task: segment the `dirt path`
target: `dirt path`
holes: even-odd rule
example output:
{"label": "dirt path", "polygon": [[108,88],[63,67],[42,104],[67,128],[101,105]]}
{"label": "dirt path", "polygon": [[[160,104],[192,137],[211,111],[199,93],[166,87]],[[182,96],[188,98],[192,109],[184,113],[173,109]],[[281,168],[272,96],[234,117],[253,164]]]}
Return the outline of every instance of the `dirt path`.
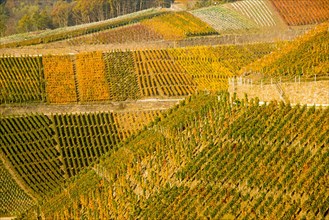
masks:
{"label": "dirt path", "polygon": [[132,101],[118,102],[114,102],[86,104],[67,104],[63,105],[31,104],[24,104],[20,105],[16,104],[4,105],[0,105],[0,114],[5,116],[14,115],[18,115],[36,113],[48,115],[54,114],[75,113],[103,112],[116,112],[135,111],[158,110],[165,110],[172,107],[177,104],[184,99],[151,99]]}

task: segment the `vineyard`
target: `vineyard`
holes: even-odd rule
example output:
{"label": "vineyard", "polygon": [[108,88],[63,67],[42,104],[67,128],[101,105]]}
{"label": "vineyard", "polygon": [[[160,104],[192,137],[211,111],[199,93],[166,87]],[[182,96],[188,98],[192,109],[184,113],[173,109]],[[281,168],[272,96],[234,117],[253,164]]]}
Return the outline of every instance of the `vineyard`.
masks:
{"label": "vineyard", "polygon": [[309,1],[301,0],[290,1],[282,0],[270,0],[277,9],[281,15],[288,25],[297,26],[295,25],[300,25],[317,24],[329,20],[329,6],[328,1],[324,0]]}
{"label": "vineyard", "polygon": [[201,47],[185,48],[175,49],[170,51],[175,61],[183,67],[189,75],[191,75],[194,81],[196,82],[198,90],[205,91],[205,90],[210,91],[226,90],[228,87],[228,78],[232,76],[236,76],[241,68],[276,49],[279,45],[275,44],[250,44],[252,45],[234,46]]}
{"label": "vineyard", "polygon": [[119,44],[135,42],[142,42],[162,40],[163,38],[162,34],[157,33],[146,26],[140,23],[136,24],[122,27],[111,29],[107,31],[103,31],[92,34],[74,38],[63,42],[69,45],[93,44]]}
{"label": "vineyard", "polygon": [[306,34],[300,37],[299,38],[283,47],[279,50],[272,53],[244,68],[240,71],[246,73],[259,73],[266,77],[284,77],[292,80],[295,76],[302,76],[312,78],[314,78],[315,75],[319,77],[328,77],[329,69],[329,46],[329,31],[328,33],[329,23],[325,22]]}
{"label": "vineyard", "polygon": [[148,19],[162,14],[165,12],[157,9],[149,9],[137,12],[107,20],[98,22],[80,25],[41,32],[41,33],[36,35],[32,33],[23,34],[16,36],[16,35],[1,39],[1,43],[0,48],[14,47],[34,45],[39,44],[44,44],[57,41],[65,40],[84,35],[110,29],[117,27],[124,26],[128,24],[140,22],[144,19]]}
{"label": "vineyard", "polygon": [[192,47],[188,48],[151,50],[121,51],[81,53],[76,55],[48,55],[40,57],[4,57],[0,59],[3,66],[1,77],[1,103],[52,103],[56,104],[75,103],[85,103],[97,101],[114,101],[135,100],[141,97],[162,96],[166,97],[177,96],[183,96],[191,94],[197,90],[218,90],[228,88],[227,78],[236,74],[239,70],[250,62],[271,52],[276,48],[276,44],[254,44],[245,46]]}
{"label": "vineyard", "polygon": [[139,86],[143,96],[182,96],[192,94],[195,90],[195,85],[191,77],[178,65],[176,65],[175,61],[171,58],[169,53],[164,50],[147,50],[143,51],[139,51],[134,54],[136,62],[136,66]]}
{"label": "vineyard", "polygon": [[97,52],[93,53],[81,53],[76,56],[76,65],[78,88],[79,91],[78,96],[82,102],[95,101],[100,101],[109,100],[110,95],[108,85],[106,81],[105,74],[105,65],[102,54],[101,52]]}
{"label": "vineyard", "polygon": [[52,121],[47,116],[39,115],[31,115],[26,117],[0,118],[1,122],[1,151],[3,155],[17,173],[17,174],[32,192],[31,194],[36,198],[45,193],[53,190],[64,181],[62,166],[62,162],[59,157],[59,151],[54,134],[53,130],[51,127]]}
{"label": "vineyard", "polygon": [[169,219],[186,218],[201,218],[205,217],[217,219],[228,217],[241,219],[269,217],[273,219],[291,218],[296,219],[307,218],[324,219],[328,217],[329,202],[328,197],[328,156],[329,152],[327,147],[329,127],[328,109],[307,108],[303,106],[292,106],[274,102],[259,107],[257,100],[241,100],[241,106],[231,106],[226,94],[220,94],[220,101],[217,96],[199,95],[185,102],[175,111],[166,115],[150,129],[144,131],[97,164],[91,167],[68,185],[67,191],[55,195],[41,206],[46,218],[55,219],[85,217],[94,219],[161,218]]}
{"label": "vineyard", "polygon": [[26,56],[20,57],[2,56],[0,59],[0,99],[0,103],[10,103],[33,102],[39,102],[44,100],[45,96],[45,90],[44,86],[43,73],[40,67],[42,65],[42,61],[41,57],[34,57]]}
{"label": "vineyard", "polygon": [[233,10],[223,5],[224,6],[216,6],[205,8],[203,8],[192,11],[192,14],[199,18],[210,25],[220,33],[238,33],[242,31],[251,30],[257,29],[257,26],[255,22],[245,17]]}
{"label": "vineyard", "polygon": [[[329,219],[329,106],[328,86],[329,74],[329,9],[325,0],[269,0],[205,1],[212,5],[202,8],[201,2],[190,4],[184,0],[168,9],[150,9],[99,22],[36,33],[31,33],[1,38],[0,54],[0,218],[21,219],[252,219]],[[42,50],[48,47],[56,47],[58,53],[49,53]],[[30,48],[38,52],[19,56]],[[178,6],[187,7],[201,7],[186,11]],[[136,7],[142,8],[142,1],[136,1]]]}
{"label": "vineyard", "polygon": [[47,55],[35,57],[30,56],[16,57],[0,57],[0,63],[4,67],[1,71],[1,104],[32,103],[64,104],[75,103],[86,103],[108,101],[116,101],[135,100],[145,97],[171,97],[186,96],[192,94],[197,90],[209,90],[213,91],[227,89],[228,85],[227,78],[236,75],[239,70],[251,62],[269,53],[279,47],[277,43],[269,44],[257,43],[259,44],[207,47],[190,47],[186,48],[125,51],[117,50],[106,52],[83,52],[73,55]]}
{"label": "vineyard", "polygon": [[44,75],[45,75],[46,85],[47,101],[50,103],[68,103],[77,101],[77,95],[76,91],[75,80],[74,65],[72,56],[67,55],[59,56],[53,56],[49,55],[43,57]]}
{"label": "vineyard", "polygon": [[120,44],[134,42],[136,43],[141,42],[165,40],[180,40],[189,37],[211,35],[218,34],[215,30],[199,19],[188,12],[178,12],[174,13],[164,13],[158,16],[148,19],[144,19],[135,24],[98,32],[80,37],[73,38],[68,41],[62,41],[69,45],[92,44]]}
{"label": "vineyard", "polygon": [[[136,134],[145,127],[157,117],[161,116],[161,111],[157,110],[147,110],[147,111],[85,113],[75,114],[59,114],[48,116],[39,114],[3,117],[0,118],[1,161],[0,190],[2,194],[0,205],[0,216],[8,214],[17,215],[25,211],[34,205],[37,200],[43,198],[51,192],[55,190],[59,185],[63,185],[65,180],[76,175],[82,170],[101,158],[101,156],[109,152],[119,143],[126,140],[131,136]],[[11,177],[12,173],[8,174],[8,168],[14,172],[15,178]]]}
{"label": "vineyard", "polygon": [[109,84],[110,92],[110,96],[111,100],[118,101],[122,101],[128,99],[137,99],[140,97],[140,93],[139,88],[137,82],[137,77],[135,73],[135,63],[133,55],[133,52],[129,51],[115,51],[111,53],[105,53],[104,57],[106,68],[106,77]]}
{"label": "vineyard", "polygon": [[235,10],[244,15],[255,22],[258,25],[262,27],[267,27],[276,26],[277,24],[273,16],[271,9],[268,4],[267,1],[263,0],[245,0],[243,1],[238,1],[231,4],[231,5]]}
{"label": "vineyard", "polygon": [[170,13],[156,17],[152,19],[147,20],[143,20],[141,23],[147,27],[163,36],[163,38],[167,40],[176,39],[181,39],[185,37],[192,36],[200,36],[217,34],[217,32],[207,24],[199,19],[195,17],[191,14],[187,12],[178,12],[176,13]]}
{"label": "vineyard", "polygon": [[12,215],[13,216],[18,215],[26,211],[32,206],[34,202],[33,201],[15,181],[4,165],[2,159],[0,162],[0,173],[1,173],[0,177],[1,189],[0,212],[0,216]]}

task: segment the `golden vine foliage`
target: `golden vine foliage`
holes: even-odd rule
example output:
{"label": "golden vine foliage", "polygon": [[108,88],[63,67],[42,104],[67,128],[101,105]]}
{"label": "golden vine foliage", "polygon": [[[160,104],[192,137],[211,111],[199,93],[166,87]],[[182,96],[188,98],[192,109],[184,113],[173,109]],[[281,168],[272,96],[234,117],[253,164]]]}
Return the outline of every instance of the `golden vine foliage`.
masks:
{"label": "golden vine foliage", "polygon": [[198,90],[216,91],[228,89],[228,78],[237,75],[241,68],[242,68],[251,62],[271,52],[277,46],[274,44],[254,44],[252,45],[234,45],[212,47],[206,46],[172,49],[169,52],[176,62],[185,69],[187,73],[191,75],[193,79],[197,84]]}
{"label": "golden vine foliage", "polygon": [[164,39],[169,40],[175,40],[182,39],[189,36],[208,35],[218,33],[214,29],[204,22],[187,12],[177,12],[175,13],[169,13],[147,20],[143,20],[141,23],[147,27],[162,35]]}
{"label": "golden vine foliage", "polygon": [[160,110],[151,110],[147,111],[138,111],[120,112],[114,113],[114,120],[117,126],[118,135],[120,139],[120,140],[124,140],[131,136],[133,134],[137,134],[138,131],[142,130],[144,126],[148,125],[151,122],[157,117],[160,116],[161,112]]}
{"label": "golden vine foliage", "polygon": [[214,59],[214,53],[210,47],[194,47],[196,48],[181,49],[177,49],[172,51],[173,55],[179,64],[185,69],[187,73],[191,75],[194,81],[196,82],[198,90],[205,90],[214,91],[223,90],[228,88],[228,82],[227,78],[234,74],[222,64],[218,62]]}
{"label": "golden vine foliage", "polygon": [[47,101],[51,103],[64,103],[77,102],[77,98],[74,72],[74,68],[73,57],[69,55],[65,55],[57,56],[47,55],[49,56],[43,56],[44,76],[45,74],[46,85]]}
{"label": "golden vine foliage", "polygon": [[42,57],[38,56],[23,56],[19,57],[9,56],[0,56],[0,104],[5,103],[16,103],[39,102],[43,102],[45,97],[43,74],[42,65]]}
{"label": "golden vine foliage", "polygon": [[240,72],[241,74],[246,73],[260,73],[266,76],[279,77],[277,76],[293,77],[299,75],[312,77],[315,75],[324,76],[328,76],[329,70],[328,66],[329,60],[328,53],[329,55],[329,31],[328,33],[329,23],[326,22],[319,25],[315,28],[292,42],[285,44],[277,50],[244,68]]}
{"label": "golden vine foliage", "polygon": [[1,193],[1,197],[0,208],[1,206],[0,217],[4,213],[6,213],[12,216],[13,216],[17,213],[25,212],[26,211],[31,207],[33,206],[35,202],[24,191],[15,181],[4,165],[3,161],[1,159],[0,161],[0,180],[1,184],[0,187]]}
{"label": "golden vine foliage", "polygon": [[76,64],[77,76],[79,92],[80,102],[96,101],[102,101],[109,100],[110,98],[108,85],[106,81],[105,72],[105,64],[102,52],[93,52],[91,53],[80,53],[76,55]]}
{"label": "golden vine foliage", "polygon": [[269,215],[272,219],[295,218],[319,219],[328,217],[327,182],[327,167],[329,163],[329,150],[325,147],[328,140],[329,109],[317,109],[304,106],[291,106],[274,102],[259,107],[258,100],[241,100],[241,105],[233,105],[226,94],[221,93],[219,97],[199,95],[188,100],[174,111],[164,117],[157,123],[131,139],[76,178],[70,180],[65,190],[50,197],[42,204],[41,209],[48,219],[82,218],[107,219],[201,219],[205,218],[216,219],[226,219],[224,217],[266,219]]}
{"label": "golden vine foliage", "polygon": [[170,55],[167,50],[141,50],[134,52],[135,67],[137,73],[138,83],[142,96],[146,97],[151,96],[179,96],[188,95],[194,93],[196,88],[195,83],[192,78]]}
{"label": "golden vine foliage", "polygon": [[67,41],[62,42],[67,43],[71,45],[98,44],[114,44],[131,43],[142,42],[162,40],[163,38],[161,34],[157,33],[141,23],[130,25],[115,28],[79,37],[73,38]]}

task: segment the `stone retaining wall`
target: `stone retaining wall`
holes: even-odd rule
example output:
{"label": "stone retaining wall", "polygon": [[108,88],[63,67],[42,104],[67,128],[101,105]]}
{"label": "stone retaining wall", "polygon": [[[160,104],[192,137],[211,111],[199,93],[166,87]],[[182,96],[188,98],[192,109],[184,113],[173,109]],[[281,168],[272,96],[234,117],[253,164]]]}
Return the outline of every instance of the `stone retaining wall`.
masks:
{"label": "stone retaining wall", "polygon": [[[323,81],[301,82],[286,82],[278,83],[279,87],[281,87],[284,94],[285,100],[293,104],[301,103],[299,104],[312,104],[329,105],[329,83],[328,79]],[[267,102],[274,100],[280,101],[283,99],[280,93],[280,89],[278,87],[275,83],[265,84],[254,84],[249,80],[245,80],[238,78],[240,79],[235,79],[234,84],[232,79],[230,80],[229,91],[232,96],[235,91],[238,98],[243,98],[247,94],[249,99],[257,97],[262,101]]]}

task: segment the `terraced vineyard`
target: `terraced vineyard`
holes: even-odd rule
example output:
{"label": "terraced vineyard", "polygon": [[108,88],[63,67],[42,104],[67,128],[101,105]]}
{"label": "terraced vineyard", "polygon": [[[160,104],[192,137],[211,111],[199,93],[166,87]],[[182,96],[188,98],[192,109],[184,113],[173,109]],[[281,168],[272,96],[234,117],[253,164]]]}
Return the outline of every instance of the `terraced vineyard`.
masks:
{"label": "terraced vineyard", "polygon": [[59,184],[63,183],[64,179],[63,177],[64,173],[62,169],[62,162],[59,157],[60,153],[58,148],[53,129],[51,128],[52,122],[47,116],[41,115],[30,115],[32,116],[8,118],[0,118],[1,122],[1,154],[3,158],[5,158],[15,171],[17,175],[27,187],[31,190],[30,194],[35,198],[55,189]]}
{"label": "terraced vineyard", "polygon": [[276,48],[278,44],[252,44],[243,46],[192,47],[187,48],[126,51],[94,52],[84,52],[74,55],[49,55],[34,57],[29,56],[23,57],[4,57],[0,60],[3,67],[0,82],[4,85],[1,91],[1,104],[12,103],[47,103],[51,104],[86,103],[105,101],[117,101],[134,100],[144,97],[173,97],[191,95],[197,90],[218,90],[227,89],[228,84],[227,78],[236,75],[240,69],[255,60],[271,52]]}
{"label": "terraced vineyard", "polygon": [[78,102],[78,95],[76,91],[75,78],[75,71],[74,73],[75,66],[74,59],[71,55],[55,56],[49,56],[43,56],[44,76],[45,74],[46,85],[47,101],[51,103],[63,103]]}
{"label": "terraced vineyard", "polygon": [[288,25],[300,25],[315,24],[329,20],[329,6],[328,1],[324,0],[309,1],[301,0],[290,1],[280,0],[270,0],[277,9]]}
{"label": "terraced vineyard", "polygon": [[0,99],[0,103],[40,102],[44,100],[45,96],[43,76],[43,73],[40,67],[42,65],[42,61],[41,57],[36,57],[26,56],[20,57],[2,56],[0,59],[0,80],[1,86]]}
{"label": "terraced vineyard", "polygon": [[210,25],[220,33],[238,33],[242,31],[251,30],[257,29],[257,26],[255,22],[245,17],[228,7],[224,5],[222,6],[216,6],[205,8],[197,9],[199,10],[192,11],[192,14],[199,18]]}
{"label": "terraced vineyard", "polygon": [[175,61],[185,69],[189,75],[191,75],[194,81],[196,82],[198,90],[205,91],[203,90],[211,91],[226,90],[228,87],[228,77],[236,76],[241,68],[245,66],[254,60],[258,59],[274,50],[278,46],[275,44],[252,44],[254,45],[234,46],[201,47],[175,49],[170,51]]}
{"label": "terraced vineyard", "polygon": [[[132,135],[136,134],[145,127],[157,117],[161,116],[161,110],[148,110],[147,111],[129,112],[109,112],[70,114],[59,114],[47,116],[40,114],[0,117],[0,151],[1,164],[0,187],[1,197],[0,208],[0,216],[13,215],[18,215],[24,212],[35,204],[39,199],[43,200],[49,193],[54,191],[59,186],[63,186],[65,180],[76,175],[82,170],[99,159],[103,155],[112,151],[116,144],[125,141]],[[10,174],[7,169],[11,170]]]}
{"label": "terraced vineyard", "polygon": [[69,177],[74,176],[82,169],[98,159],[102,155],[109,151],[115,144],[119,142],[117,135],[117,132],[112,113],[89,113],[91,114],[75,115],[58,115],[54,116],[54,120],[56,129],[55,131],[58,137],[59,144],[61,147],[61,154],[63,158],[67,173]]}
{"label": "terraced vineyard", "polygon": [[[301,104],[290,105],[279,83],[279,78],[289,82],[298,96],[323,96],[320,100],[328,100],[326,87],[329,77],[329,24],[327,20],[328,9],[325,1],[242,0],[190,11],[177,11],[179,7],[174,5],[170,10],[152,9],[98,23],[45,32],[37,36],[29,34],[1,39],[2,47],[16,47],[57,41],[62,46],[72,45],[72,53],[16,56],[3,53],[0,58],[0,217],[16,217],[20,219],[266,219],[329,219],[329,108]],[[260,90],[268,92],[266,97],[279,92],[284,102],[272,101],[265,103],[266,98],[241,99],[236,87],[244,81],[245,86],[257,93],[251,85],[254,79],[261,80]],[[266,38],[266,30],[284,35],[291,30],[303,31],[313,29],[295,40],[281,42]],[[297,88],[297,76],[302,76],[323,90]],[[289,25],[322,23],[316,26],[290,27],[283,25],[279,12]],[[230,77],[239,78],[233,85],[228,91]],[[230,44],[220,45],[225,37],[233,39]],[[275,86],[262,84],[273,77]],[[124,49],[129,44],[142,48],[147,49]],[[165,46],[147,47],[158,41]],[[80,49],[89,43],[94,50]],[[254,41],[242,40],[257,35]],[[256,42],[261,39],[259,43],[247,44],[240,42]],[[30,47],[37,50],[45,45]],[[228,34],[219,38],[216,34]],[[312,82],[319,78],[322,83]]]}
{"label": "terraced vineyard", "polygon": [[263,0],[245,0],[241,1],[238,1],[231,4],[231,8],[232,7],[238,12],[246,16],[250,19],[251,19],[257,24],[262,27],[267,27],[276,26],[277,24],[273,16],[273,14],[270,7],[269,6],[267,1]]}
{"label": "terraced vineyard", "polygon": [[328,31],[329,23],[325,22],[313,30],[302,36],[295,41],[290,43],[281,49],[270,54],[243,69],[244,72],[256,73],[260,73],[267,77],[284,77],[290,79],[294,78],[296,76],[302,76],[312,78],[314,78],[315,75],[319,77],[328,77],[329,69],[329,59],[328,55],[329,51],[329,33]]}
{"label": "terraced vineyard", "polygon": [[140,93],[139,88],[137,82],[137,77],[135,73],[135,63],[133,55],[133,52],[129,51],[115,51],[110,53],[105,53],[104,56],[106,67],[106,74],[107,82],[109,83],[111,100],[122,101],[128,99],[137,99],[140,97]]}
{"label": "terraced vineyard", "polygon": [[99,22],[92,23],[52,30],[45,31],[40,34],[36,36],[32,33],[10,36],[1,40],[0,48],[16,47],[21,46],[26,46],[52,42],[63,40],[65,40],[76,37],[109,29],[129,24],[138,22],[144,19],[148,19],[161,14],[165,12],[157,9],[149,9],[147,10],[141,11],[121,16],[111,19]]}
{"label": "terraced vineyard", "polygon": [[42,206],[46,217],[54,219],[78,217],[84,216],[103,219],[114,218],[164,218],[168,219],[185,218],[201,218],[206,217],[219,219],[229,217],[241,219],[270,217],[274,219],[289,218],[328,218],[328,162],[328,137],[329,109],[308,109],[304,106],[293,107],[275,102],[259,107],[257,100],[248,101],[242,100],[241,106],[231,106],[225,93],[218,101],[217,96],[200,95],[187,102],[177,110],[168,115],[150,129],[143,132],[103,160],[100,164],[95,165],[70,184],[65,192],[56,195]]}
{"label": "terraced vineyard", "polygon": [[0,179],[1,190],[0,211],[0,216],[7,216],[5,215],[15,216],[27,211],[34,203],[33,201],[24,191],[17,183],[13,178],[4,165],[2,159],[0,161],[0,174],[1,172]]}
{"label": "terraced vineyard", "polygon": [[144,111],[126,112],[122,112],[114,113],[114,118],[116,126],[117,126],[118,134],[120,140],[125,140],[131,136],[136,134],[140,131],[145,128],[146,125],[152,122],[156,119],[161,116],[161,111],[155,110],[150,110],[148,111]]}
{"label": "terraced vineyard", "polygon": [[180,96],[192,94],[195,90],[195,84],[192,79],[183,68],[176,64],[167,51],[163,50],[146,50],[144,51],[138,51],[134,53],[136,64],[137,74],[138,78],[138,82],[142,96]]}
{"label": "terraced vineyard", "polygon": [[178,12],[174,13],[170,13],[156,17],[152,19],[142,21],[142,24],[159,34],[166,40],[171,40],[182,39],[189,36],[200,36],[217,34],[217,32],[207,24],[195,17],[191,14],[187,12]]}
{"label": "terraced vineyard", "polygon": [[101,52],[95,52],[93,53],[82,53],[77,55],[76,59],[77,79],[79,91],[79,97],[82,102],[95,101],[100,101],[109,100],[110,95],[108,85],[105,78],[105,65],[102,54]]}
{"label": "terraced vineyard", "polygon": [[109,30],[87,35],[81,37],[73,38],[64,42],[70,45],[96,44],[119,44],[135,42],[142,42],[162,40],[163,38],[162,34],[157,33],[146,26],[142,24],[138,23],[139,24],[135,24],[127,26],[116,28]]}

